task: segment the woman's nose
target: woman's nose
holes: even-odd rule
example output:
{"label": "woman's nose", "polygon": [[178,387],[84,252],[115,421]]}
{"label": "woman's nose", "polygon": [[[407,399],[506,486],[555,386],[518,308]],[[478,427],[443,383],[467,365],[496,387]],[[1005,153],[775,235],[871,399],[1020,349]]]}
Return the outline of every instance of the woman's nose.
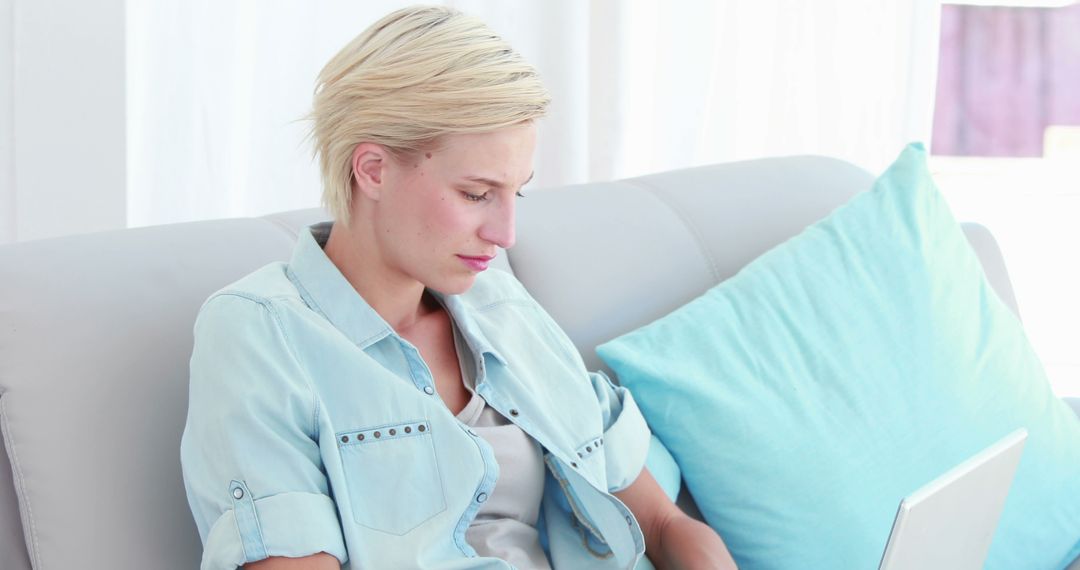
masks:
{"label": "woman's nose", "polygon": [[480,233],[481,238],[504,249],[508,249],[514,245],[516,239],[515,232],[515,201],[511,199],[500,204],[492,210],[490,215],[481,228]]}

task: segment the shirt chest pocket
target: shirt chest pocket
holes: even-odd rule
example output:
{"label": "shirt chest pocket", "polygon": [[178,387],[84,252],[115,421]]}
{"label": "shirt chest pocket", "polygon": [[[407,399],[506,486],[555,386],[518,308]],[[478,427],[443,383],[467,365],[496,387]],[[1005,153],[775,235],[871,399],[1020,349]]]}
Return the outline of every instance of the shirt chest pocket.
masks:
{"label": "shirt chest pocket", "polygon": [[354,521],[358,524],[376,530],[396,535],[404,535],[446,509],[445,497],[429,421],[423,419],[336,433]]}

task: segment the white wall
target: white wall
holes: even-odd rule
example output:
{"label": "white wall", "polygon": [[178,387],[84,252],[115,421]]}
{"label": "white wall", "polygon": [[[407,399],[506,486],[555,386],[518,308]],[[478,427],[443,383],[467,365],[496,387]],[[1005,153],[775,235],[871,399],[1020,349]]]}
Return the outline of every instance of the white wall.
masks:
{"label": "white wall", "polygon": [[0,244],[15,241],[15,207],[14,184],[13,93],[14,47],[13,28],[13,21],[14,0],[0,0]]}
{"label": "white wall", "polygon": [[0,139],[4,144],[0,157],[0,204],[0,241],[19,241],[126,227],[125,163],[125,0],[4,0],[0,7],[0,30],[5,32],[0,58]]}

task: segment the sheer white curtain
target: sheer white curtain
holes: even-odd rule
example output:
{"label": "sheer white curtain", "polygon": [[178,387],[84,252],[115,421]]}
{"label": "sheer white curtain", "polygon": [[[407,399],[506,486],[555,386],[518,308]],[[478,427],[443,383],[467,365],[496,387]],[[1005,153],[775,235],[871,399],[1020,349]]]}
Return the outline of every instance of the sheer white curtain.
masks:
{"label": "sheer white curtain", "polygon": [[[673,168],[779,154],[814,153],[842,157],[874,171],[884,167],[907,140],[929,140],[936,75],[939,6],[936,0],[857,0],[591,1],[465,0],[448,3],[482,18],[539,68],[555,100],[542,126],[533,187],[624,177]],[[258,2],[253,1],[128,2],[127,40],[128,66],[128,222],[133,226],[220,217],[253,215],[318,205],[319,177],[304,136],[314,78],[323,63],[342,45],[383,14],[413,2],[388,1]]]}

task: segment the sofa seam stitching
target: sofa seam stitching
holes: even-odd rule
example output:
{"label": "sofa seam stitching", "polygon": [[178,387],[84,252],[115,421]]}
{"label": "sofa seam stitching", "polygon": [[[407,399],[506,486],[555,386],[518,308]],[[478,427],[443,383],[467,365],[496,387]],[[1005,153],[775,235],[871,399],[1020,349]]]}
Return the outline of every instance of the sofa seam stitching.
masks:
{"label": "sofa seam stitching", "polygon": [[623,183],[640,188],[650,194],[667,207],[683,222],[706,262],[713,277],[715,282],[721,282],[720,273],[716,262],[706,246],[705,241],[697,227],[683,211],[683,210],[672,201],[668,199],[657,189],[643,182],[639,179],[633,179],[620,181]]}
{"label": "sofa seam stitching", "polygon": [[[22,503],[25,507],[27,522],[29,526],[31,542],[28,554],[34,567],[42,567],[39,543],[36,526],[28,494],[25,488],[25,477],[21,469],[21,465],[13,438],[8,437],[5,444],[11,459],[15,484],[17,495],[23,499]],[[6,401],[0,397],[0,418],[2,418],[2,432],[10,435],[11,431],[8,421],[8,416],[6,412]]]}
{"label": "sofa seam stitching", "polygon": [[263,216],[265,217],[258,218],[283,231],[295,241],[299,240],[299,231],[295,231],[282,220],[276,218]]}

